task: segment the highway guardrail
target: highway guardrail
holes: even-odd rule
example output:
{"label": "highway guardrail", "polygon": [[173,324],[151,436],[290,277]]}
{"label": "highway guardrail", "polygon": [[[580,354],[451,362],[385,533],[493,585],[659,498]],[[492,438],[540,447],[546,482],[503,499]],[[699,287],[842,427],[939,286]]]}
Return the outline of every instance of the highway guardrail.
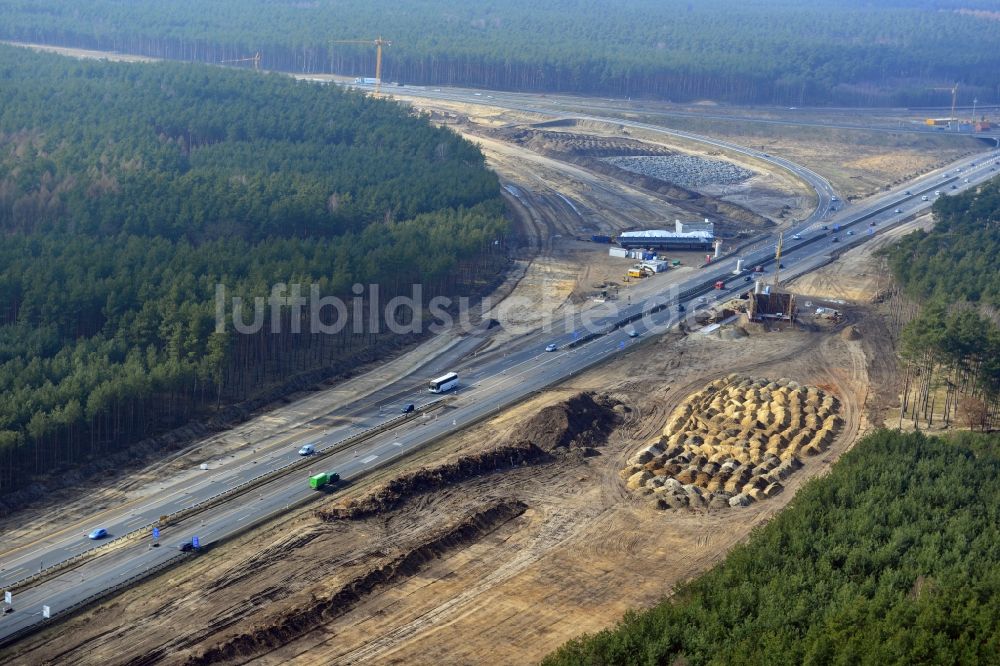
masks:
{"label": "highway guardrail", "polygon": [[300,467],[306,467],[332,454],[365,440],[439,406],[445,399],[439,398],[428,403],[410,414],[402,414],[340,440],[323,449],[318,449],[315,455],[296,459],[275,469],[270,470],[211,496],[191,506],[161,517],[116,538],[109,540],[43,569],[39,572],[5,585],[4,589],[12,592],[29,587],[60,573],[80,565],[85,561],[118,547],[126,542],[149,535],[153,527],[168,525],[201,512],[224,500],[228,500],[257,486],[278,478]]}

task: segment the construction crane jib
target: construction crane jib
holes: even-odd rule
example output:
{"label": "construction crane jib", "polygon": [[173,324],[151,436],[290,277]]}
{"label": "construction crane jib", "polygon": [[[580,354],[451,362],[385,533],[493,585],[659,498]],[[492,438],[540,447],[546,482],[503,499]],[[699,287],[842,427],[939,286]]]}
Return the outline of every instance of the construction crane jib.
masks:
{"label": "construction crane jib", "polygon": [[382,75],[382,50],[384,46],[391,46],[392,42],[380,36],[374,39],[364,40],[336,40],[332,43],[339,44],[362,44],[376,46],[376,59],[375,88],[377,94],[380,90]]}
{"label": "construction crane jib", "polygon": [[776,249],[775,262],[775,269],[773,281],[773,285],[776,289],[778,287],[780,270],[781,268],[781,256],[783,244],[783,231],[779,236]]}
{"label": "construction crane jib", "polygon": [[254,55],[250,57],[239,58],[235,59],[230,59],[219,61],[223,64],[230,64],[237,63],[252,62],[255,70],[259,70],[260,68],[262,56],[260,51],[256,51]]}

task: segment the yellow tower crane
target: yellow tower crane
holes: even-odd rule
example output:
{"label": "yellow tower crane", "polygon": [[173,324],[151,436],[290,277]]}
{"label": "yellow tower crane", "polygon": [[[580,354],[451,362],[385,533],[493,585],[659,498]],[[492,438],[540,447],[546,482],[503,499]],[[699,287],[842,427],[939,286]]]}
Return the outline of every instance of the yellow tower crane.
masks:
{"label": "yellow tower crane", "polygon": [[958,85],[957,81],[951,90],[952,96],[952,100],[951,113],[950,117],[955,124],[956,131],[959,127],[959,123],[955,114],[956,112],[957,93],[958,89]]}
{"label": "yellow tower crane", "polygon": [[336,40],[332,43],[351,44],[362,44],[376,46],[376,61],[375,84],[375,90],[376,94],[380,93],[382,65],[382,52],[383,46],[391,46],[391,41],[384,39],[380,36],[370,40]]}
{"label": "yellow tower crane", "polygon": [[781,268],[781,257],[783,242],[783,231],[779,236],[779,237],[776,249],[775,264],[775,269],[773,281],[773,285],[776,289],[778,287],[780,270]]}
{"label": "yellow tower crane", "polygon": [[254,69],[259,71],[261,62],[261,52],[257,51],[254,56],[242,58],[225,60],[219,61],[223,64],[239,63],[248,62],[253,62]]}

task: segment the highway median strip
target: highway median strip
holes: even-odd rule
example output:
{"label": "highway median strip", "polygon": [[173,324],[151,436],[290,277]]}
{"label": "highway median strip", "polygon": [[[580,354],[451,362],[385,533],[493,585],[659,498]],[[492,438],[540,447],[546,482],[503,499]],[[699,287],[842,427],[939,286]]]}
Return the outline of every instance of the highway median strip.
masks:
{"label": "highway median strip", "polygon": [[285,465],[257,476],[184,509],[162,516],[158,519],[55,564],[3,587],[7,591],[15,592],[34,586],[68,570],[75,568],[96,557],[136,539],[150,535],[154,527],[166,527],[210,508],[225,500],[231,499],[257,486],[278,478],[298,469],[303,468],[405,422],[440,407],[445,399],[438,399],[409,414],[401,414],[383,423],[341,440],[311,456],[303,457]]}

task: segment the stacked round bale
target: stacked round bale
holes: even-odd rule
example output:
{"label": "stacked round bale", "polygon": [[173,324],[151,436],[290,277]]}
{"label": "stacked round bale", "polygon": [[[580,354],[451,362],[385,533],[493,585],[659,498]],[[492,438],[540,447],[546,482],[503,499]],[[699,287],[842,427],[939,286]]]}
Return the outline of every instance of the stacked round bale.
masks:
{"label": "stacked round bale", "polygon": [[802,466],[799,456],[819,454],[829,446],[841,425],[836,398],[815,387],[806,387],[787,379],[770,380],[732,375],[712,382],[686,399],[671,415],[659,440],[635,453],[621,474],[629,489],[651,497],[659,508],[742,506],[780,493],[787,477]]}

